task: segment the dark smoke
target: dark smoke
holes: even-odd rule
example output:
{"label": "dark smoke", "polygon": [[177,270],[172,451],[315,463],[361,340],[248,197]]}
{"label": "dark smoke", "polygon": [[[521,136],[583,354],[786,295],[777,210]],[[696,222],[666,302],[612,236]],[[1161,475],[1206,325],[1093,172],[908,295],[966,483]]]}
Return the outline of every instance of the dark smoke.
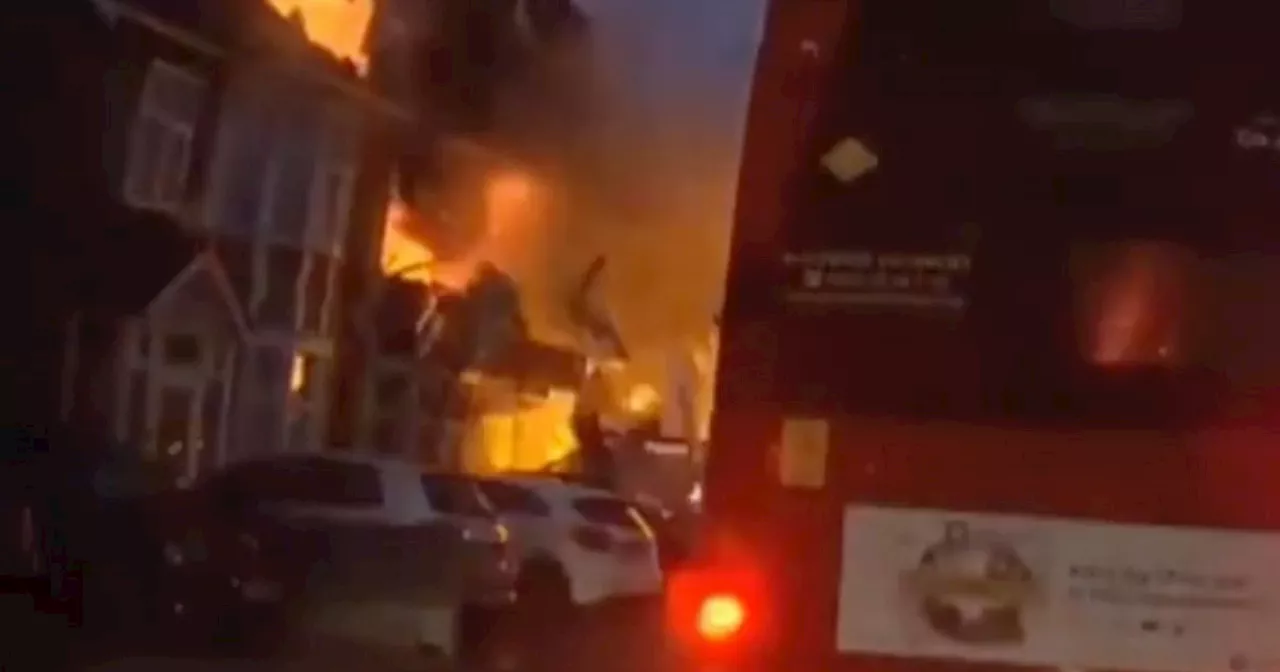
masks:
{"label": "dark smoke", "polygon": [[[693,67],[705,81],[692,81],[679,62],[670,62],[672,86],[654,95],[665,74],[641,74],[644,53],[660,53],[675,40],[699,40],[695,30],[681,37],[667,29],[677,11],[689,7],[693,22],[719,24],[708,1],[630,3],[641,15],[650,6],[667,13],[634,29],[618,10],[624,0],[461,0],[443,4],[440,37],[423,49],[422,95],[445,120],[441,126],[475,134],[529,167],[553,194],[538,235],[520,248],[519,258],[497,261],[517,280],[534,335],[563,343],[578,340],[568,306],[573,287],[592,261],[602,255],[607,261],[600,289],[633,353],[707,335],[719,306],[739,148],[743,94],[748,66],[753,35],[709,37],[729,46],[724,58],[747,65],[723,65],[725,78],[704,62]],[[437,156],[416,173],[447,184]],[[474,233],[479,222],[459,216],[451,225]],[[440,240],[427,229],[440,223],[424,216],[422,238]]]}

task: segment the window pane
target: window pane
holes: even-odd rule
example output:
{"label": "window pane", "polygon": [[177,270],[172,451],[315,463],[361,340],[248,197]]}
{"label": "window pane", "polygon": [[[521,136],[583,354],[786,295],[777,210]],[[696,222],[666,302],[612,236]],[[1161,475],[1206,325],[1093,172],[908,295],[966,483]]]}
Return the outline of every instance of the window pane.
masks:
{"label": "window pane", "polygon": [[166,364],[185,365],[198,365],[201,361],[201,344],[199,338],[190,334],[174,334],[166,337],[164,341],[164,360]]}
{"label": "window pane", "polygon": [[299,307],[297,303],[297,284],[302,267],[302,259],[300,250],[276,246],[272,246],[267,253],[266,278],[261,279],[267,283],[265,298],[259,308],[258,318],[265,324],[292,330],[295,325],[295,312]]}
{"label": "window pane", "polygon": [[586,520],[593,523],[638,531],[639,527],[629,505],[617,499],[601,497],[577,498],[573,503],[573,508]]}
{"label": "window pane", "polygon": [[302,400],[306,405],[315,405],[320,404],[324,401],[323,396],[325,388],[327,368],[325,360],[316,354],[303,352],[295,354],[292,359],[290,378],[290,391]]}
{"label": "window pane", "polygon": [[136,205],[146,205],[155,201],[159,191],[158,183],[163,164],[163,147],[164,129],[155,119],[139,115],[135,120],[131,135],[127,170],[126,195]]}
{"label": "window pane", "polygon": [[474,483],[462,478],[438,475],[427,475],[422,478],[424,491],[433,509],[444,514],[474,517],[488,517],[493,514],[479,495]]}
{"label": "window pane", "polygon": [[271,185],[271,155],[274,151],[275,135],[272,120],[260,107],[249,102],[242,102],[232,99],[222,117],[222,137],[217,169],[221,179],[214,183],[221,186],[222,192],[213,196],[219,219],[214,225],[221,230],[245,236],[254,236],[263,213],[265,191]]}
{"label": "window pane", "polygon": [[334,253],[341,253],[350,213],[351,191],[353,186],[351,173],[343,166],[322,166],[315,182],[312,240],[315,247]]}
{"label": "window pane", "polygon": [[304,473],[305,464],[294,460],[273,460],[269,462],[250,463],[235,467],[224,475],[218,487],[238,498],[241,497],[255,504],[295,501],[303,500],[308,486]]}
{"label": "window pane", "polygon": [[549,515],[549,506],[537,494],[530,490],[522,487],[506,483],[496,482],[480,482],[478,485],[481,492],[488,501],[499,513],[544,516]]}
{"label": "window pane", "polygon": [[285,387],[290,368],[290,359],[287,353],[278,348],[264,346],[256,349],[254,353],[253,372],[257,382],[254,388],[262,397],[275,398]]}
{"label": "window pane", "polygon": [[194,127],[199,115],[205,92],[204,83],[194,73],[178,69],[168,64],[156,62],[149,71],[145,88],[143,101],[147,111],[170,121]]}
{"label": "window pane", "polygon": [[299,470],[298,477],[302,487],[301,500],[322,504],[346,506],[380,506],[383,502],[381,478],[376,468],[370,465],[346,463],[328,460],[310,460]]}
{"label": "window pane", "polygon": [[304,311],[302,319],[302,330],[320,334],[322,328],[321,320],[324,305],[330,289],[330,272],[333,266],[332,260],[329,256],[320,254],[308,254],[309,262],[307,270],[307,276],[304,281],[304,296],[300,308]]}
{"label": "window pane", "polygon": [[274,239],[288,242],[300,247],[306,242],[307,225],[311,214],[311,190],[316,172],[316,156],[313,124],[302,114],[302,118],[290,120],[278,137],[279,171],[273,196],[272,235]]}
{"label": "window pane", "polygon": [[156,176],[157,191],[156,198],[160,205],[179,205],[185,200],[188,168],[188,136],[166,127],[160,140],[160,174]]}
{"label": "window pane", "polygon": [[314,452],[318,447],[315,439],[314,424],[314,415],[296,401],[292,401],[289,406],[288,429],[287,444],[291,452]]}

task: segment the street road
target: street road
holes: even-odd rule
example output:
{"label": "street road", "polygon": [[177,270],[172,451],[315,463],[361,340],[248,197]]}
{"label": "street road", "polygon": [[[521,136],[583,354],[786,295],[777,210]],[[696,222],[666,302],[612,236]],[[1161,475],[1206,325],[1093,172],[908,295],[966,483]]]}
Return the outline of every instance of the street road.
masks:
{"label": "street road", "polygon": [[[75,660],[71,648],[59,642],[69,642],[69,632],[62,617],[40,614],[33,618],[29,599],[0,597],[0,622],[22,625],[5,633],[13,636],[13,646],[7,640],[0,650],[0,670],[6,672],[22,670],[61,669],[76,672],[348,672],[354,669],[377,670],[381,672],[427,672],[433,668],[443,672],[452,668],[443,658],[434,662],[415,655],[400,657],[374,655],[367,649],[313,640],[277,660],[219,659],[131,654],[117,657],[98,655],[91,660]],[[561,641],[542,656],[556,672],[654,672],[660,649],[656,605],[630,606],[595,611],[563,624]],[[542,666],[532,665],[526,668],[535,672]]]}

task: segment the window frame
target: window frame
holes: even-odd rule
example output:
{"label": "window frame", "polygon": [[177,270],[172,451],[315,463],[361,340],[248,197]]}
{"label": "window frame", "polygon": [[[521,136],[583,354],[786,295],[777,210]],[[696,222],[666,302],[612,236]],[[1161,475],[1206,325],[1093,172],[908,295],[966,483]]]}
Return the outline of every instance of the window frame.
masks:
{"label": "window frame", "polygon": [[[383,358],[371,367],[364,390],[364,444],[377,453],[396,456],[409,455],[418,438],[417,423],[417,383],[412,365],[390,358]],[[403,386],[395,398],[385,400],[381,396],[381,383],[397,378]],[[381,441],[379,427],[388,426],[392,428],[390,445]],[[412,418],[405,418],[405,408],[410,408],[415,412]]]}
{"label": "window frame", "polygon": [[[208,79],[165,60],[155,59],[149,65],[139,92],[129,130],[127,157],[122,192],[126,201],[136,207],[178,215],[184,204],[193,156],[195,137],[200,115],[209,87]],[[153,175],[141,175],[143,164],[141,158],[144,124],[153,124],[162,132],[163,143],[176,143],[177,158],[166,156],[173,147],[165,146],[161,162],[175,161],[175,166],[152,166]],[[157,99],[163,78],[168,78],[168,84],[180,82],[180,86],[189,86],[196,99],[192,106],[193,116],[189,119],[181,119],[177,111],[165,108]],[[163,193],[170,189],[174,193]]]}
{"label": "window frame", "polygon": [[307,220],[305,235],[306,247],[338,259],[343,258],[345,250],[345,239],[350,226],[358,169],[355,161],[330,147],[320,153],[312,178],[309,192]]}
{"label": "window frame", "polygon": [[[295,281],[294,317],[294,329],[299,333],[315,333],[321,335],[328,334],[332,323],[335,310],[335,293],[338,289],[338,277],[341,265],[341,259],[326,252],[317,252],[313,250],[303,250],[299,274]],[[309,300],[311,290],[318,287],[322,295],[315,308],[317,314],[314,321],[314,329],[307,324],[311,312],[312,304]],[[313,276],[323,274],[318,283],[313,281]],[[322,257],[327,257],[328,263],[319,263]]]}
{"label": "window frame", "polygon": [[[284,348],[289,363],[285,392],[286,398],[282,440],[286,452],[315,453],[322,449],[325,437],[324,428],[328,408],[333,359],[325,354],[304,348]],[[299,361],[307,371],[300,390],[293,390],[291,381]],[[301,425],[305,425],[302,429],[306,438],[300,446],[293,438]]]}

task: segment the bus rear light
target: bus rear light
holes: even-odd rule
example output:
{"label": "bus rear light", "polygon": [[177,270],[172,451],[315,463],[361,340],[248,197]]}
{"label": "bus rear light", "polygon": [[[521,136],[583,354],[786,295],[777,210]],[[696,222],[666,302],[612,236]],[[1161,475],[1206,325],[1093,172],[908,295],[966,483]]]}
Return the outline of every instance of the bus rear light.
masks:
{"label": "bus rear light", "polygon": [[667,595],[667,631],[686,650],[713,657],[746,655],[764,645],[769,636],[770,608],[762,577],[754,572],[686,568],[673,573],[668,582]]}
{"label": "bus rear light", "polygon": [[698,610],[696,620],[696,632],[706,642],[722,642],[732,639],[742,632],[748,618],[747,606],[740,597],[731,593],[715,593],[704,598]]}

